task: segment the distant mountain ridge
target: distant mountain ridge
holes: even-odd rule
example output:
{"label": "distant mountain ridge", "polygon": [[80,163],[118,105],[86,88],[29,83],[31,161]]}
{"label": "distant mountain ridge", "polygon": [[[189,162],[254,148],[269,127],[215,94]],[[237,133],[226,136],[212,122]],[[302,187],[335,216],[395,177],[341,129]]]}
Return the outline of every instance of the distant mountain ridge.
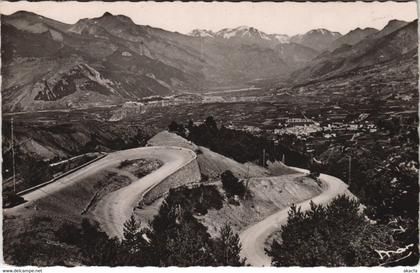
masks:
{"label": "distant mountain ridge", "polygon": [[272,45],[294,43],[302,45],[313,49],[319,51],[326,49],[331,42],[343,36],[339,32],[334,32],[324,29],[314,29],[305,33],[291,36],[284,34],[268,34],[253,27],[243,26],[233,28],[225,28],[216,32],[210,30],[200,29],[193,29],[188,35],[194,37],[235,40],[240,40],[243,42],[252,42],[256,43],[263,42],[269,43]]}
{"label": "distant mountain ridge", "polygon": [[291,41],[308,47],[317,50],[321,52],[328,48],[331,43],[342,36],[339,32],[334,32],[324,29],[315,29],[309,31],[304,34],[294,35],[296,36],[291,37]]}
{"label": "distant mountain ridge", "polygon": [[377,29],[371,28],[366,28],[364,29],[358,28],[355,29],[350,31],[346,34],[333,41],[329,47],[329,51],[333,51],[338,48],[339,48],[344,45],[353,45],[357,43],[371,35],[375,34],[379,32]]}
{"label": "distant mountain ridge", "polygon": [[310,62],[303,68],[294,72],[291,78],[297,81],[316,79],[329,77],[355,69],[393,60],[395,59],[402,58],[406,55],[417,51],[418,43],[417,24],[417,20],[409,23],[399,21],[391,22],[381,30],[373,33],[353,45],[345,45],[331,52],[325,52],[319,55]]}

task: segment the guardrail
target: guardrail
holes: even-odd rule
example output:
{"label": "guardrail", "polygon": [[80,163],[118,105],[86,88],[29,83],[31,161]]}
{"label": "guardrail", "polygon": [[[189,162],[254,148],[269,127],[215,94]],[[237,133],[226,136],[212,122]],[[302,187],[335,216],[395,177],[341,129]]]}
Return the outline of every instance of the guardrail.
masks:
{"label": "guardrail", "polygon": [[109,154],[103,154],[98,157],[81,165],[66,172],[48,181],[37,185],[19,192],[17,194],[21,196],[43,187],[56,181],[64,177],[85,167],[86,166],[91,164],[107,156]]}

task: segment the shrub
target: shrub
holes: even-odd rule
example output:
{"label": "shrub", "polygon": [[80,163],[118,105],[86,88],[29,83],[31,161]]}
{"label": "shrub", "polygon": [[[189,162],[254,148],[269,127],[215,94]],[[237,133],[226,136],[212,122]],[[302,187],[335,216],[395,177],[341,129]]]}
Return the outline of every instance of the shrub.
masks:
{"label": "shrub", "polygon": [[121,169],[130,165],[132,162],[131,160],[126,160],[122,161],[119,165],[118,168]]}
{"label": "shrub", "polygon": [[4,192],[3,195],[3,207],[6,208],[12,207],[22,203],[25,202],[24,198],[20,196],[13,192]]}
{"label": "shrub", "polygon": [[243,197],[246,192],[246,187],[242,184],[244,183],[240,182],[238,178],[234,176],[232,172],[229,169],[221,174],[221,177],[222,183],[227,195],[227,197],[230,197],[236,195]]}

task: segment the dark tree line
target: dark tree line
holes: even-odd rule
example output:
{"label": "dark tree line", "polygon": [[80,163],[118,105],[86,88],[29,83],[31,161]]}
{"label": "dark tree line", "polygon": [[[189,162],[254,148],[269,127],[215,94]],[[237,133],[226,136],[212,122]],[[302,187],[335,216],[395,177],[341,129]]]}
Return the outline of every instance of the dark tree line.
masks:
{"label": "dark tree line", "polygon": [[[281,228],[281,243],[275,240],[269,249],[266,249],[267,254],[272,257],[272,265],[277,266],[368,266],[384,265],[407,255],[416,250],[416,246],[411,246],[401,253],[392,253],[400,248],[404,250],[407,245],[403,242],[395,240],[398,234],[386,224],[378,223],[373,224],[368,221],[364,214],[359,211],[360,203],[345,196],[339,196],[326,206],[311,204],[311,210],[303,212],[294,205],[289,212],[288,223]],[[389,257],[384,253],[391,250]],[[405,264],[411,264],[407,260]]]}
{"label": "dark tree line", "polygon": [[190,120],[185,124],[179,123],[172,121],[168,128],[169,131],[174,132],[198,145],[207,147],[213,151],[231,158],[241,163],[248,162],[254,162],[263,166],[263,150],[266,150],[266,159],[272,161],[282,159],[284,153],[286,160],[286,164],[290,164],[294,166],[304,167],[308,167],[308,158],[282,144],[275,145],[273,141],[263,136],[256,136],[247,132],[226,128],[224,124],[218,126],[214,118],[210,116],[201,125],[196,125]]}

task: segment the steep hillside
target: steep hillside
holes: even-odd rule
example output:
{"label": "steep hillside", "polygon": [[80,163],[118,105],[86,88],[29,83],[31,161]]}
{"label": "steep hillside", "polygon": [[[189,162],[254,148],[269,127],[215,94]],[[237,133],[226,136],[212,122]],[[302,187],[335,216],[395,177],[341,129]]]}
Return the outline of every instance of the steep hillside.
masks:
{"label": "steep hillside", "polygon": [[[40,24],[23,24],[22,22],[31,22],[37,19],[43,20],[32,14],[21,13],[9,16],[2,16],[2,57],[4,83],[2,92],[3,96],[3,108],[8,111],[77,107],[114,104],[126,100],[157,94],[164,95],[180,90],[190,89],[194,86],[195,77],[160,61],[147,56],[141,48],[136,51],[131,50],[132,44],[122,42],[102,27],[97,26],[95,31],[81,31],[80,35],[74,32],[77,25],[59,29],[51,27],[52,24],[42,24],[42,28],[27,27]],[[128,22],[118,17],[112,21],[122,20],[122,24]],[[107,26],[108,21],[102,23]]]}
{"label": "steep hillside", "polygon": [[291,77],[298,81],[306,81],[312,79],[329,77],[358,68],[364,67],[381,63],[399,58],[413,51],[417,50],[418,37],[417,32],[417,20],[416,20],[390,33],[390,29],[396,24],[391,23],[386,26],[383,30],[367,37],[356,44],[352,46],[344,46],[330,53],[325,53],[320,55],[313,60],[304,68],[293,73]]}
{"label": "steep hillside", "polygon": [[375,34],[379,31],[378,30],[373,28],[367,28],[363,29],[359,28],[357,28],[353,30],[332,42],[328,49],[332,51],[345,45],[354,45],[361,41],[367,37]]}
{"label": "steep hillside", "polygon": [[274,50],[278,53],[279,57],[285,61],[289,66],[294,69],[299,68],[304,66],[308,63],[320,53],[316,50],[296,43],[285,43],[283,44],[279,44],[274,47]]}
{"label": "steep hillside", "polygon": [[[48,25],[39,23],[32,24],[23,22],[31,22],[42,19],[33,14],[25,13],[20,13],[10,16],[2,16],[3,50],[3,71],[5,82],[3,89],[4,100],[3,104],[5,111],[28,110],[50,108],[83,107],[92,104],[106,105],[154,94],[167,94],[175,91],[192,88],[197,77],[186,73],[169,65],[162,62],[152,56],[146,44],[134,45],[135,41],[141,39],[141,35],[147,34],[144,28],[138,28],[128,19],[124,17],[114,17],[108,14],[96,20],[81,20],[73,26],[56,30]],[[88,67],[94,79],[81,75],[84,72],[76,71],[79,67]],[[119,33],[127,33],[126,37],[114,37]],[[189,59],[200,61],[196,55]],[[189,58],[181,56],[182,61]],[[42,25],[34,30],[34,26]],[[197,67],[191,69],[198,71]],[[170,54],[175,57],[175,52]]]}
{"label": "steep hillside", "polygon": [[375,34],[375,37],[378,38],[383,37],[405,26],[409,24],[409,22],[398,20],[390,20],[384,28],[379,32]]}
{"label": "steep hillside", "polygon": [[8,23],[14,26],[19,29],[34,33],[42,33],[48,31],[65,31],[69,29],[71,25],[56,21],[36,14],[31,12],[23,11],[18,11],[8,18]]}

